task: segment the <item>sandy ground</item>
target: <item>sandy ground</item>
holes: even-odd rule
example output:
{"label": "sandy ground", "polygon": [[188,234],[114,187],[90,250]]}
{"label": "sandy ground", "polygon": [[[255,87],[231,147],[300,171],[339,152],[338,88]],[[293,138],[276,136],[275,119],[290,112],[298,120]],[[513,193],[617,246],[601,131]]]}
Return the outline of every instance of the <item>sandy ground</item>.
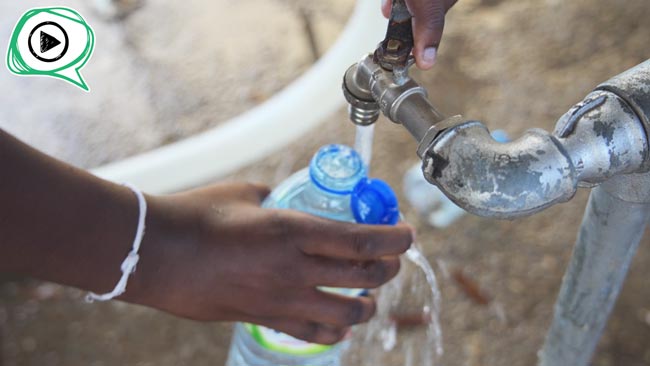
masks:
{"label": "sandy ground", "polygon": [[[42,93],[33,93],[36,81],[0,73],[0,88],[6,92],[0,103],[0,125],[47,151],[74,164],[89,167],[156,146],[209,127],[248,108],[272,94],[309,66],[312,58],[295,7],[302,2],[252,0],[246,2],[149,0],[141,9],[122,21],[104,21],[93,15],[96,31],[108,46],[100,48],[85,73],[96,82],[90,95],[78,95],[56,81],[48,81]],[[646,0],[574,0],[570,2],[555,0],[462,0],[449,17],[446,37],[436,69],[416,76],[429,88],[431,100],[443,111],[483,120],[491,128],[503,128],[514,136],[531,127],[552,128],[556,119],[600,82],[650,57],[648,47],[650,6]],[[452,366],[533,365],[552,314],[552,308],[589,192],[581,190],[574,200],[527,219],[499,221],[467,216],[448,229],[434,231],[421,223],[409,207],[403,207],[408,219],[419,226],[419,241],[439,275],[443,295],[442,314],[445,354],[439,365]],[[202,324],[178,319],[144,308],[118,303],[86,305],[77,290],[7,276],[0,288],[0,365],[223,365],[231,332],[228,324]],[[595,357],[593,365],[631,366],[650,365],[650,293],[647,270],[650,265],[649,239],[644,239]],[[333,142],[351,143],[353,131],[341,110],[320,128],[286,150],[228,178],[277,183],[308,162],[308,158],[321,144]],[[415,144],[402,128],[380,120],[372,173],[388,181],[401,192],[401,176],[415,161]],[[351,8],[351,1],[334,0],[307,6],[317,12],[317,32],[324,46],[331,44]],[[0,39],[7,39],[16,18],[35,1],[0,4]],[[445,277],[441,267],[462,271],[490,298],[488,306],[477,303],[454,279]],[[216,20],[226,29],[237,28],[197,49],[193,47]],[[176,50],[191,50],[184,59],[171,58],[153,43],[170,42]],[[70,0],[67,4],[92,13],[85,3]],[[222,9],[233,10],[233,19],[220,19]],[[173,30],[184,26],[180,36]],[[251,7],[264,10],[252,14]],[[192,19],[189,27],[181,19]],[[254,20],[256,28],[245,26]]]}

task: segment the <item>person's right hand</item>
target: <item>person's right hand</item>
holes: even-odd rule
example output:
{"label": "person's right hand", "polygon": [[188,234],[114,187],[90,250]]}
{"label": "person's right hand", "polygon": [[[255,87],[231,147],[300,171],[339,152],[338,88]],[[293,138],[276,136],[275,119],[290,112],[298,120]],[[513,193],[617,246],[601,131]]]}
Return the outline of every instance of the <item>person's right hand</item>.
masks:
{"label": "person's right hand", "polygon": [[249,184],[222,184],[170,196],[148,197],[150,207],[146,233],[137,270],[130,280],[124,300],[157,308],[179,316],[204,321],[243,321],[263,325],[311,342],[329,344],[339,341],[345,334],[349,326],[368,320],[375,311],[375,300],[370,297],[350,298],[317,290],[319,286],[354,288],[376,288],[395,276],[399,269],[399,255],[408,249],[413,239],[411,227],[403,224],[395,226],[368,226],[333,221],[290,210],[260,209],[260,203],[268,193],[268,188]]}
{"label": "person's right hand", "polygon": [[[458,0],[406,0],[406,3],[413,17],[413,31],[415,43],[413,53],[419,68],[424,69],[429,69],[434,65],[437,54],[437,50],[441,42],[444,26],[446,13]],[[391,12],[392,0],[382,0],[382,11],[385,17],[389,17]]]}

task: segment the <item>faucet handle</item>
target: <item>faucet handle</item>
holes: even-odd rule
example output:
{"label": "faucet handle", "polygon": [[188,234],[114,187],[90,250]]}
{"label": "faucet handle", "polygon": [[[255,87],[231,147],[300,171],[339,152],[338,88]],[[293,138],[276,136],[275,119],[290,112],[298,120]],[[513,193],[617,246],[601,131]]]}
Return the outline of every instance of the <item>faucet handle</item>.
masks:
{"label": "faucet handle", "polygon": [[407,69],[412,63],[411,54],[414,44],[412,25],[411,21],[412,17],[404,0],[393,0],[392,4],[391,15],[389,21],[385,38],[379,45],[374,54],[374,61],[387,71],[392,71],[396,69]]}

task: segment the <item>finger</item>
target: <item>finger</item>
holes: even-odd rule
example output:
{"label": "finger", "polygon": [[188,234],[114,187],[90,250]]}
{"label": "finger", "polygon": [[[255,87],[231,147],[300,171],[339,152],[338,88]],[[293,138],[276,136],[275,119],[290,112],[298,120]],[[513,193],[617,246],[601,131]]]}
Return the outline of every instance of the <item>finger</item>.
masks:
{"label": "finger", "polygon": [[382,0],[381,6],[381,10],[384,16],[384,17],[389,18],[390,16],[392,5],[392,1],[390,0]]}
{"label": "finger", "polygon": [[310,286],[322,286],[346,288],[364,288],[369,289],[376,288],[384,284],[397,275],[400,269],[400,261],[398,257],[388,257],[373,261],[363,262],[356,262],[325,258],[321,257],[311,257],[308,262],[310,270],[305,272],[305,282]]}
{"label": "finger", "polygon": [[374,314],[376,310],[376,306],[374,298],[370,297],[349,297],[326,292],[316,289],[311,289],[301,294],[300,299],[288,307],[289,315],[305,321],[326,324],[336,327],[346,327],[365,322],[369,320]]}
{"label": "finger", "polygon": [[377,259],[386,256],[393,256],[406,252],[413,240],[413,227],[402,223],[395,226],[363,225],[337,222],[324,219],[310,218],[309,222],[305,222],[301,227],[302,233],[301,237],[297,239],[301,250],[308,255],[315,255],[336,258],[361,261]]}
{"label": "finger", "polygon": [[290,319],[256,319],[245,320],[250,323],[258,324],[287,334],[293,337],[312,343],[331,345],[341,341],[350,330],[346,327],[333,327],[329,325]]}
{"label": "finger", "polygon": [[243,201],[252,203],[258,205],[267,197],[271,190],[266,186],[255,183],[245,183],[237,182],[235,183],[223,183],[210,185],[179,193],[180,196],[195,195],[205,198],[205,200],[211,201],[218,198],[221,201]]}
{"label": "finger", "polygon": [[414,47],[413,53],[416,59],[417,66],[422,69],[429,69],[434,65],[437,56],[437,52],[443,33],[446,12],[448,8],[452,6],[455,1],[451,0],[447,1],[441,0],[406,0],[413,17]]}
{"label": "finger", "polygon": [[239,183],[234,185],[232,193],[240,199],[240,200],[252,203],[258,205],[269,195],[271,191],[269,187],[265,185],[257,183]]}

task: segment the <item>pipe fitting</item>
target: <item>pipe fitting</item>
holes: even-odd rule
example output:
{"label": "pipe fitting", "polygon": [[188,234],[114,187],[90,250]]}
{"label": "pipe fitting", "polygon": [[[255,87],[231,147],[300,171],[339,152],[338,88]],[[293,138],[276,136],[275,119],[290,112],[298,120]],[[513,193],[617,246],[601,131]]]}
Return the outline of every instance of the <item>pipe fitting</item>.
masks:
{"label": "pipe fitting", "polygon": [[343,83],[343,93],[348,105],[349,118],[355,125],[367,126],[373,124],[378,120],[380,112],[379,106],[373,97],[369,89],[369,83],[367,78],[360,80],[366,75],[358,72],[358,64],[354,64],[345,72]]}
{"label": "pipe fitting", "polygon": [[570,155],[577,172],[581,187],[592,187],[618,175],[642,171],[647,160],[648,150],[646,132],[643,124],[630,105],[617,95],[606,91],[596,91],[591,93],[581,102],[559,119],[554,133],[560,143]]}
{"label": "pipe fitting", "polygon": [[538,129],[529,131],[518,140],[505,144],[500,144],[493,140],[486,127],[479,122],[469,122],[448,129],[440,134],[426,150],[423,162],[423,172],[428,181],[436,185],[453,201],[465,209],[478,215],[500,218],[513,218],[533,214],[555,204],[571,199],[579,186],[593,187],[615,176],[640,172],[646,161],[648,142],[643,124],[631,107],[619,96],[607,91],[595,91],[559,119],[553,135]]}
{"label": "pipe fitting", "polygon": [[539,129],[530,130],[518,140],[504,144],[496,142],[491,136],[487,128],[479,122],[467,122],[442,133],[427,152],[423,161],[423,172],[429,182],[436,185],[454,202],[465,209],[478,215],[502,218],[511,218],[533,214],[559,202],[563,202],[572,198],[576,191],[578,180],[576,169],[569,155],[553,136],[547,132]]}
{"label": "pipe fitting", "polygon": [[[648,60],[616,76],[604,83],[598,86],[596,90],[608,91],[616,95],[627,103],[628,105],[640,120],[644,126],[648,140],[650,142],[650,60]],[[645,172],[650,171],[650,149],[645,158],[645,162],[642,171]]]}

